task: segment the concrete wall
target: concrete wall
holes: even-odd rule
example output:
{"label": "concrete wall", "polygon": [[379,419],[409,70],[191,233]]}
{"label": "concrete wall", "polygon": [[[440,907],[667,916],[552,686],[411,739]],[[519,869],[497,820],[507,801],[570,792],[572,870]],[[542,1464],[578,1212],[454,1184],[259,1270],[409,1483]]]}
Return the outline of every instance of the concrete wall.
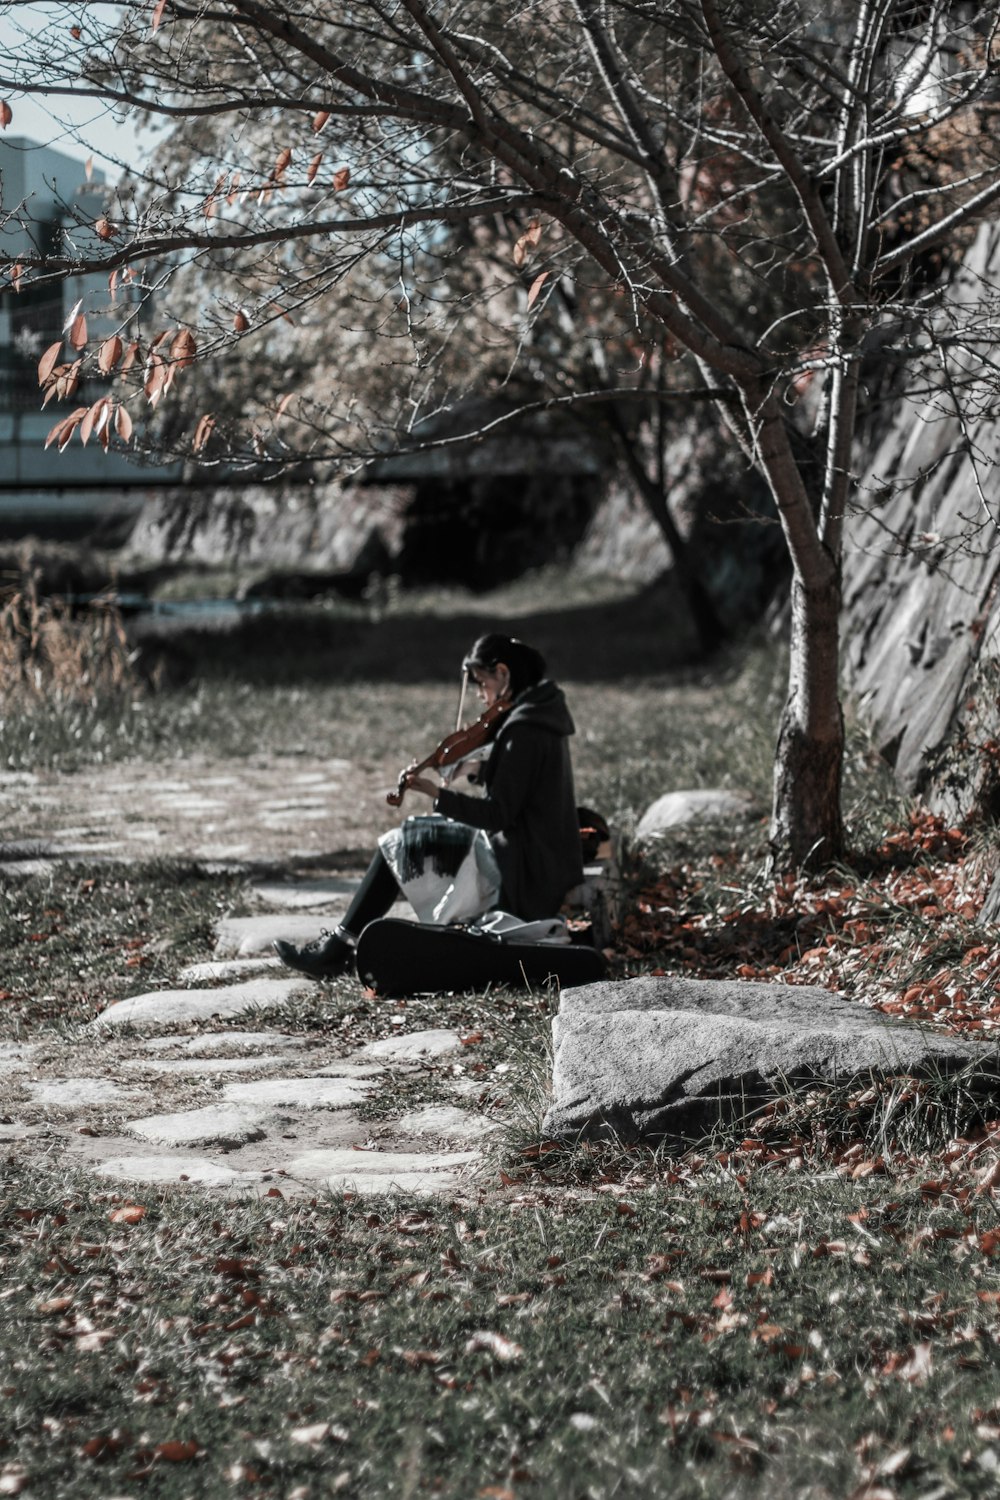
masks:
{"label": "concrete wall", "polygon": [[[1000,425],[995,412],[997,376],[987,363],[958,371],[968,378],[963,420],[943,387],[927,398],[902,398],[879,443],[856,457],[866,505],[848,521],[844,569],[844,679],[880,749],[890,760],[904,789],[921,793],[933,808],[961,817],[978,809],[998,815],[996,757],[980,748],[1000,733],[997,692],[1000,669],[1000,549],[998,543]],[[963,300],[1000,277],[1000,226],[982,226],[950,296]]]}

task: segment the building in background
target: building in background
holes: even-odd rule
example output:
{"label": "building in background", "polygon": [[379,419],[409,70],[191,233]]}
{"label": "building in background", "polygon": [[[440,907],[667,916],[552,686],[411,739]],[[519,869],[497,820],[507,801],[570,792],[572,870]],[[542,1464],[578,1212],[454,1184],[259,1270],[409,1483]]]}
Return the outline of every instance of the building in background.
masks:
{"label": "building in background", "polygon": [[[62,414],[98,399],[109,383],[83,378],[69,403],[43,405],[37,374],[39,357],[62,336],[67,319],[78,301],[87,316],[90,338],[114,331],[124,311],[121,292],[112,318],[107,281],[101,276],[81,276],[36,285],[26,276],[19,291],[9,284],[0,293],[0,536],[84,537],[112,545],[126,537],[144,501],[153,490],[178,479],[179,470],[143,468],[114,446],[107,454],[93,439],[85,448],[76,437],[63,453],[45,446],[46,436]],[[0,140],[0,241],[6,254],[28,257],[63,253],[69,243],[85,250],[89,238],[97,244],[92,226],[107,202],[110,191],[103,173],[64,153],[20,137]],[[67,342],[64,360],[76,357]]]}

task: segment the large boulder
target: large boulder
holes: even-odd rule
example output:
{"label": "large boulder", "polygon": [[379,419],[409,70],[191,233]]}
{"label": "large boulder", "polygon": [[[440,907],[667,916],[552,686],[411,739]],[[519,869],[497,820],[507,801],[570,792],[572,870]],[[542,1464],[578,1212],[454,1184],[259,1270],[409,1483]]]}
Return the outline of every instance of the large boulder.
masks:
{"label": "large boulder", "polygon": [[739,822],[760,815],[760,810],[750,792],[721,788],[693,788],[673,791],[662,795],[646,809],[637,827],[635,836],[638,841],[644,841],[692,824],[728,822]]}
{"label": "large boulder", "polygon": [[880,1015],[836,993],[815,987],[650,976],[622,982],[603,982],[564,991],[554,1023],[553,1099],[543,1126],[550,1138],[688,1139],[702,1136],[721,1121],[739,1119],[770,1099],[801,1086],[901,1075],[948,1074],[997,1050],[937,1034]]}

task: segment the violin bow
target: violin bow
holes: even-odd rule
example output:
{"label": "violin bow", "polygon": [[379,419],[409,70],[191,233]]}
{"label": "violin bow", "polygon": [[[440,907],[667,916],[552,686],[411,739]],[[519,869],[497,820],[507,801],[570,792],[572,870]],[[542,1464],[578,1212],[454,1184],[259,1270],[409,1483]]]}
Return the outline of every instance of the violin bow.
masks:
{"label": "violin bow", "polygon": [[462,727],[464,707],[468,681],[468,675],[463,669],[461,681],[461,687],[458,711],[456,722],[456,731]]}

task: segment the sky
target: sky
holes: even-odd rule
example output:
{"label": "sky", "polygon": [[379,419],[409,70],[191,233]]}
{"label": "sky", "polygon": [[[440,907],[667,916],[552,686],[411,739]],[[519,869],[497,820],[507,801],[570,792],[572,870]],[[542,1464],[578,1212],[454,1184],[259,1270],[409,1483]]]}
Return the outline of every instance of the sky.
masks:
{"label": "sky", "polygon": [[49,145],[83,162],[92,156],[94,165],[104,170],[108,183],[114,183],[121,175],[123,166],[136,166],[140,160],[142,152],[135,125],[129,122],[121,124],[105,109],[93,101],[54,100],[48,101],[12,96],[9,102],[14,115],[6,133],[12,137],[25,137],[41,145]]}
{"label": "sky", "polygon": [[[42,145],[50,146],[84,162],[92,155],[95,166],[102,168],[109,183],[114,183],[121,175],[123,167],[138,165],[144,152],[134,123],[117,121],[109,109],[98,101],[86,99],[32,97],[12,90],[6,95],[13,117],[5,132],[11,137],[25,137]],[[47,3],[19,4],[16,8],[16,24],[1,12],[12,7],[0,7],[0,72],[8,59],[16,59],[23,44],[21,32],[43,26],[52,20],[53,14],[64,15],[62,8]],[[80,6],[81,13],[89,7]]]}

